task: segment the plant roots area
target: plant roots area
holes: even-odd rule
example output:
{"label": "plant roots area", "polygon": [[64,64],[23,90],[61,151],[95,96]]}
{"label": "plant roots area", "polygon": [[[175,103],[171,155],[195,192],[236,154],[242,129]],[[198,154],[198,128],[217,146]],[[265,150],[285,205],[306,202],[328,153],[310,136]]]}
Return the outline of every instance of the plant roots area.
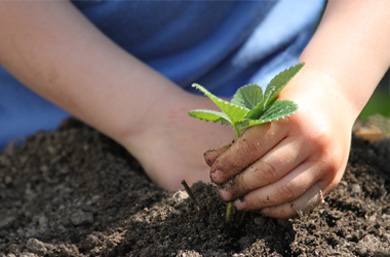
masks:
{"label": "plant roots area", "polygon": [[390,139],[386,138],[373,143],[354,137],[348,165],[342,181],[334,191],[326,196],[323,204],[305,216],[288,219],[273,219],[254,212],[246,214],[242,224],[225,224],[226,203],[220,200],[215,187],[199,182],[192,186],[192,190],[203,211],[199,213],[185,191],[165,192],[149,181],[139,164],[122,148],[111,140],[74,119],[67,119],[54,131],[36,133],[22,142],[9,144],[0,154],[0,257],[31,256],[231,256],[390,256]]}

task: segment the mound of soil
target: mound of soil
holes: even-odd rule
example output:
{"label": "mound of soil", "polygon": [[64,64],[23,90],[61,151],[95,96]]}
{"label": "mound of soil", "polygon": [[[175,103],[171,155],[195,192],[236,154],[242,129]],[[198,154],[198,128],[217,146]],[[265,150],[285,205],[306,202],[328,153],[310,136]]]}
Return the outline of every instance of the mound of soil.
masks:
{"label": "mound of soil", "polygon": [[198,213],[185,191],[169,193],[160,189],[149,181],[136,161],[122,148],[106,137],[72,119],[68,119],[56,131],[35,133],[20,145],[10,144],[0,155],[0,256],[221,256],[390,256],[390,140],[385,138],[373,144],[354,137],[349,163],[343,180],[331,194],[325,197],[325,203],[306,216],[279,220],[262,216],[255,213],[248,213],[240,226],[224,224],[225,203],[218,198],[215,186],[199,183],[191,188],[202,208],[202,213]]}

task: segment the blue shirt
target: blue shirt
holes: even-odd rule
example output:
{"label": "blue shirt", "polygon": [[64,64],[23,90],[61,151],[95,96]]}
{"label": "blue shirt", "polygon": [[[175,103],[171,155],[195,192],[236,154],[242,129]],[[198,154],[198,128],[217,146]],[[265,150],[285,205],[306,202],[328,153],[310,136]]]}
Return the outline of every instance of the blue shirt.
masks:
{"label": "blue shirt", "polygon": [[[324,0],[302,1],[282,0],[278,2],[274,1],[87,1],[73,2],[82,13],[106,35],[121,47],[187,90],[192,91],[191,84],[196,82],[206,87],[215,94],[230,97],[238,87],[248,83],[257,83],[265,87],[272,77],[280,71],[296,63],[299,55],[309,40],[324,5]],[[21,84],[6,71],[0,67],[0,148],[12,139],[22,138],[41,129],[54,129],[60,121],[70,114],[45,100]]]}

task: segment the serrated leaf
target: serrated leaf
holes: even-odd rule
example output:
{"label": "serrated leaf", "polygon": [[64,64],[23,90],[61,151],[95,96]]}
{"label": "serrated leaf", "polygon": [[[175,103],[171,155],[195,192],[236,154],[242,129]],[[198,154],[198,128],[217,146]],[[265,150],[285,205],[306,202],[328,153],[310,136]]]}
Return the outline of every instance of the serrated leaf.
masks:
{"label": "serrated leaf", "polygon": [[220,108],[222,112],[226,114],[233,126],[238,121],[242,120],[245,115],[249,112],[249,109],[240,106],[226,101],[214,95],[206,89],[200,85],[198,84],[193,84],[193,86],[202,92],[208,97]]}
{"label": "serrated leaf", "polygon": [[256,119],[260,118],[264,110],[264,103],[263,105],[264,98],[262,102],[261,102],[256,106],[248,112],[244,118],[247,119]]}
{"label": "serrated leaf", "polygon": [[189,115],[195,118],[202,119],[200,120],[213,121],[214,123],[219,122],[220,122],[225,125],[232,125],[232,124],[229,118],[225,113],[211,110],[194,110],[189,112]]}
{"label": "serrated leaf", "polygon": [[264,95],[264,105],[263,109],[267,109],[266,108],[277,96],[281,90],[299,71],[304,65],[304,63],[299,63],[295,65],[294,65],[287,69],[281,72],[273,78],[267,86]]}
{"label": "serrated leaf", "polygon": [[272,105],[263,112],[260,118],[256,119],[244,119],[240,122],[236,123],[239,130],[256,125],[262,124],[278,120],[278,119],[283,118],[291,114],[296,111],[298,107],[294,102],[287,100],[276,99],[272,104]]}
{"label": "serrated leaf", "polygon": [[230,103],[232,103],[248,109],[250,110],[252,109],[260,103],[263,99],[263,91],[261,87],[259,85],[255,84],[249,84],[239,88],[234,95]]}
{"label": "serrated leaf", "polygon": [[189,113],[191,116],[208,121],[220,122],[223,124],[228,124],[232,126],[235,132],[237,139],[240,135],[240,130],[256,125],[271,122],[287,116],[294,112],[298,108],[296,104],[291,101],[285,100],[275,100],[280,91],[297,72],[302,68],[304,64],[300,63],[289,68],[283,71],[273,78],[267,87],[264,94],[259,86],[252,84],[247,85],[238,89],[230,102],[224,100],[214,95],[203,87],[197,84],[193,84],[194,87],[201,91],[215,103],[223,112],[219,112],[210,110],[196,110]]}
{"label": "serrated leaf", "polygon": [[259,104],[249,111],[245,117],[247,119],[257,119],[261,117],[263,113],[267,108],[275,99],[281,90],[288,82],[304,65],[304,63],[299,63],[281,72],[273,78],[267,86],[264,95],[263,101],[259,103]]}

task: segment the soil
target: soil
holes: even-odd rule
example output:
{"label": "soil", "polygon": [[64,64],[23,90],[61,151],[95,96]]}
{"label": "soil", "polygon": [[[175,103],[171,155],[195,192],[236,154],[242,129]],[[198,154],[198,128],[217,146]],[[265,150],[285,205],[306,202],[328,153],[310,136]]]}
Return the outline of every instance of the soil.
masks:
{"label": "soil", "polygon": [[0,153],[0,256],[208,256],[390,256],[390,138],[385,138],[373,143],[354,137],[348,166],[342,182],[331,194],[325,197],[325,203],[305,216],[288,219],[274,219],[255,213],[247,213],[241,225],[223,223],[226,204],[218,198],[215,186],[198,183],[191,188],[202,209],[201,213],[197,212],[192,201],[184,191],[168,193],[162,190],[149,181],[139,164],[121,147],[103,135],[73,119],[67,119],[56,131],[36,133],[20,143],[13,143]]}

